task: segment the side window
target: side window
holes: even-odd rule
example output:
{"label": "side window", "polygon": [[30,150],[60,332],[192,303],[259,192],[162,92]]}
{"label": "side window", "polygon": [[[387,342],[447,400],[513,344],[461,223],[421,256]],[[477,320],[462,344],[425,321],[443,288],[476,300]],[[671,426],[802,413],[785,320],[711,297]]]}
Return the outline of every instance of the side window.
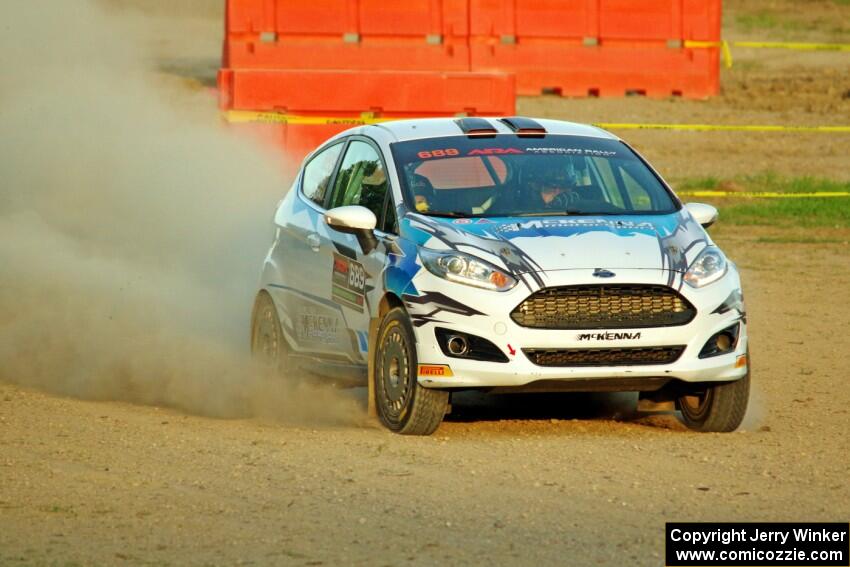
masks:
{"label": "side window", "polygon": [[[398,222],[395,204],[391,194],[389,196],[386,203],[383,226],[379,225],[382,231],[389,234],[398,234],[399,231],[398,226]],[[380,224],[380,217],[378,217],[379,221]]]}
{"label": "side window", "polygon": [[633,210],[641,211],[642,210],[652,210],[653,207],[650,195],[646,188],[642,185],[631,175],[627,169],[621,167],[621,172],[624,186],[632,205]]}
{"label": "side window", "polygon": [[591,158],[592,162],[596,166],[596,170],[602,181],[601,185],[603,189],[604,200],[618,207],[623,208],[624,203],[617,184],[616,177],[612,168],[611,164],[608,159],[600,158]]}
{"label": "side window", "polygon": [[331,207],[354,205],[361,205],[371,210],[380,222],[383,212],[385,197],[388,185],[386,175],[378,153],[371,145],[361,141],[353,141],[349,146],[344,158],[337,176],[331,203]]}
{"label": "side window", "polygon": [[302,184],[302,191],[305,197],[317,204],[323,206],[325,197],[333,170],[344,144],[340,143],[325,150],[317,155],[305,166]]}

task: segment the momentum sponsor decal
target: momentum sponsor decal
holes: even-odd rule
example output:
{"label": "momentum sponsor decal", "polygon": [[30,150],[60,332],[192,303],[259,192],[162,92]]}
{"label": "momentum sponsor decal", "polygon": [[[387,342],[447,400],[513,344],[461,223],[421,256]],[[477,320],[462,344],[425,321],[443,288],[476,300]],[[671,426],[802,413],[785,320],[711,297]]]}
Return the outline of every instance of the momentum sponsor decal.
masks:
{"label": "momentum sponsor decal", "polygon": [[654,225],[647,221],[637,222],[629,220],[612,220],[600,218],[590,218],[570,219],[557,218],[553,219],[541,219],[519,222],[506,223],[499,226],[495,229],[500,233],[508,233],[519,232],[529,229],[581,228],[592,228],[596,227],[620,229],[635,229],[654,230]]}
{"label": "momentum sponsor decal", "polygon": [[365,288],[367,276],[365,269],[362,264],[334,252],[332,279],[332,298],[335,302],[349,307],[361,313],[364,311],[365,295]]}
{"label": "momentum sponsor decal", "polygon": [[298,313],[297,320],[296,330],[299,340],[317,342],[324,344],[332,344],[336,343],[338,339],[339,321],[338,317],[319,313],[316,309],[311,306],[306,306],[304,310]]}

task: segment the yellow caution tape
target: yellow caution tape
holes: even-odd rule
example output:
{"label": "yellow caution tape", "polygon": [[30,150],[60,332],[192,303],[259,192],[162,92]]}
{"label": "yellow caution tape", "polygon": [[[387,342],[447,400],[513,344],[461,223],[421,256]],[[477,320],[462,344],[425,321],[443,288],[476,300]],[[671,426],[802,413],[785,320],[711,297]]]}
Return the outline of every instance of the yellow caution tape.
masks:
{"label": "yellow caution tape", "polygon": [[[271,112],[241,111],[226,111],[221,114],[225,120],[231,123],[303,124],[308,125],[327,125],[336,124],[346,126],[353,126],[380,123],[398,119],[396,118],[378,117],[365,113],[359,117],[332,117],[302,116]],[[709,131],[713,130],[817,132],[850,132],[850,126],[820,126],[814,127],[753,125],[667,124],[612,123],[598,123],[594,126],[612,129],[657,129],[680,130]],[[752,198],[815,198],[850,197],[850,192],[821,192],[799,193],[765,192],[743,192],[708,190],[695,190],[691,191],[677,191],[678,195],[710,198],[729,197]]]}
{"label": "yellow caution tape", "polygon": [[840,43],[816,43],[794,42],[758,41],[734,41],[730,43],[735,47],[754,48],[787,49],[796,50],[803,50],[850,51],[850,44]]}
{"label": "yellow caution tape", "polygon": [[398,119],[399,118],[375,117],[367,113],[358,117],[327,117],[291,115],[282,113],[230,110],[223,113],[224,120],[231,123],[259,123],[282,124],[325,125],[343,125],[354,126],[380,123]]}
{"label": "yellow caution tape", "polygon": [[695,190],[693,191],[677,191],[676,193],[681,196],[688,196],[712,198],[725,197],[756,198],[822,198],[845,197],[850,197],[850,192],[844,192],[840,191],[832,192],[810,192],[806,193],[780,192],[742,192],[728,191],[706,190]]}
{"label": "yellow caution tape", "polygon": [[733,64],[732,54],[730,49],[730,45],[735,47],[750,48],[784,49],[795,50],[822,51],[850,51],[850,44],[842,43],[818,43],[796,42],[762,41],[709,41],[685,40],[682,45],[686,48],[713,48],[720,47],[726,68],[731,68]]}
{"label": "yellow caution tape", "polygon": [[[640,123],[596,123],[593,125],[606,129],[649,129],[695,131],[739,131],[762,132],[806,132],[829,133],[850,133],[850,126],[792,126],[770,125],[735,125],[689,124]],[[400,119],[391,117],[377,117],[367,113],[358,117],[336,117],[302,116],[271,112],[241,111],[232,110],[223,112],[223,116],[226,121],[232,123],[259,123],[282,124],[325,125],[355,126],[380,123]]]}
{"label": "yellow caution tape", "polygon": [[724,63],[727,68],[731,68],[733,64],[732,54],[727,41],[707,41],[685,40],[682,45],[686,48],[707,48],[720,47],[724,62]]}
{"label": "yellow caution tape", "polygon": [[831,133],[850,133],[850,126],[793,126],[771,125],[725,125],[703,124],[671,124],[649,123],[596,123],[595,126],[607,129],[651,129],[697,131],[738,131],[761,132],[808,132]]}

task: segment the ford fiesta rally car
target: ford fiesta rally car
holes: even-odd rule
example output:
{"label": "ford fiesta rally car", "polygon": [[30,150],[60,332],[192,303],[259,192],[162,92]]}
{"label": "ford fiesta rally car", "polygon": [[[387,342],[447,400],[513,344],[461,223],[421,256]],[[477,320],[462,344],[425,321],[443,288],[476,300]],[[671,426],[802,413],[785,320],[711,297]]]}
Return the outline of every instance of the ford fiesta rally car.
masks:
{"label": "ford fiesta rally car", "polygon": [[275,214],[276,235],[263,267],[252,323],[252,351],[280,367],[347,381],[368,379],[370,405],[389,429],[405,434],[431,434],[447,412],[451,392],[466,389],[498,392],[597,391],[637,391],[648,404],[674,402],[686,426],[701,431],[732,431],[742,422],[749,395],[746,319],[738,271],[703,229],[716,221],[717,211],[708,205],[682,204],[659,175],[626,143],[599,128],[565,122],[514,117],[405,120],[352,128],[330,139],[310,155]]}

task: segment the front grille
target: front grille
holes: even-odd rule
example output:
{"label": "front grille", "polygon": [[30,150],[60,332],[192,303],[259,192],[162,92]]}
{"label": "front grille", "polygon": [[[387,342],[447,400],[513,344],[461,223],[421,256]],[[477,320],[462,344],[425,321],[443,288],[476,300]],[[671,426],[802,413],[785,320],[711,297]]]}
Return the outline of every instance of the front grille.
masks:
{"label": "front grille", "polygon": [[597,366],[616,366],[670,364],[678,360],[684,350],[685,346],[661,346],[659,347],[575,349],[523,349],[524,354],[535,364],[539,366],[556,367]]}
{"label": "front grille", "polygon": [[512,311],[511,317],[517,324],[525,327],[551,329],[607,329],[638,328],[685,325],[696,316],[696,310],[687,300],[670,287],[659,285],[614,285],[592,285],[546,288],[531,295]]}

